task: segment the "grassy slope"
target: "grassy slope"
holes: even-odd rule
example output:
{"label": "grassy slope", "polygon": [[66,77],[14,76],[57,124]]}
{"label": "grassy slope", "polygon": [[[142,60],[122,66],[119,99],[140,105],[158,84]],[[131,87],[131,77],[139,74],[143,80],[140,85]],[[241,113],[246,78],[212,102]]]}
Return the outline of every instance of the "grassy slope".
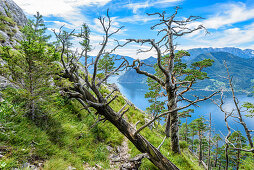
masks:
{"label": "grassy slope", "polygon": [[[105,146],[111,145],[114,148],[122,143],[124,136],[114,127],[108,122],[98,124],[94,128],[89,129],[95,122],[95,114],[89,114],[86,110],[82,110],[79,102],[66,100],[61,97],[57,96],[53,102],[47,104],[42,108],[40,114],[45,115],[35,121],[29,120],[24,114],[20,106],[22,102],[8,97],[9,101],[5,100],[0,107],[0,153],[5,156],[0,160],[0,168],[7,169],[14,167],[20,167],[23,163],[28,162],[33,164],[44,163],[44,169],[66,169],[69,165],[78,169],[82,169],[85,162],[91,166],[98,165],[105,169],[109,169],[109,162],[107,158],[109,153]],[[164,154],[181,169],[200,169],[196,163],[192,163],[190,159],[195,160],[185,154],[181,155],[174,155],[169,151],[170,143],[168,139],[161,149]],[[153,144],[157,147],[162,140],[162,135],[157,135],[148,128],[141,133]],[[129,112],[126,115],[133,124],[141,119],[140,127],[145,116],[138,111],[131,107]],[[117,112],[125,103],[124,99],[120,95],[111,105]],[[156,169],[149,160],[144,160],[141,169]],[[129,142],[131,156],[134,156],[140,152]],[[15,100],[19,105],[10,103]],[[109,90],[103,89],[105,95]],[[162,128],[157,131],[162,132]]]}

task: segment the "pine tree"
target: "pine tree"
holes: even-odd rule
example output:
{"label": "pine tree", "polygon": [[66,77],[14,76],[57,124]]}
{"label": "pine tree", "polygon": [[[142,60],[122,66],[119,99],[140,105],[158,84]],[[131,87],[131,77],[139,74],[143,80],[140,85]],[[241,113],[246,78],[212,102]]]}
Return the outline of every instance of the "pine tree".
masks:
{"label": "pine tree", "polygon": [[188,134],[189,130],[188,128],[188,124],[187,120],[189,116],[190,117],[192,116],[189,114],[194,112],[194,109],[187,109],[189,110],[184,110],[186,111],[179,112],[179,117],[181,118],[185,118],[185,120],[186,118],[185,123],[182,124],[181,129],[183,129],[184,133],[183,131],[184,140],[187,142]]}
{"label": "pine tree", "polygon": [[102,72],[101,73],[99,76],[100,77],[105,77],[107,75],[116,68],[114,65],[115,64],[114,60],[114,56],[112,55],[106,54],[99,60],[98,65],[98,71]]}
{"label": "pine tree", "polygon": [[199,153],[199,165],[200,165],[203,159],[203,143],[204,133],[206,132],[207,128],[207,124],[205,123],[205,119],[202,117],[199,118],[194,120],[193,123],[194,124],[196,125],[196,129],[198,133],[199,143],[199,149],[198,147]]}
{"label": "pine tree", "polygon": [[30,118],[34,119],[36,115],[35,114],[39,103],[43,102],[45,98],[49,98],[52,93],[54,88],[51,86],[53,83],[53,76],[57,69],[57,64],[54,62],[58,60],[58,55],[55,50],[52,46],[47,45],[47,41],[49,37],[44,35],[46,29],[41,15],[38,12],[35,16],[36,20],[34,21],[29,21],[28,25],[25,26],[22,31],[24,35],[24,40],[20,41],[20,45],[17,46],[16,49],[12,49],[9,47],[1,47],[1,57],[5,64],[0,66],[0,74],[9,80],[13,84],[18,87],[20,96],[25,102],[26,109],[27,113]]}
{"label": "pine tree", "polygon": [[[161,86],[157,83],[155,82],[150,78],[147,79],[147,85],[149,86],[149,90],[146,94],[145,92],[145,98],[148,98],[148,102],[150,103],[150,106],[146,108],[147,112],[152,115],[153,118],[163,111],[164,109],[165,111],[165,101],[161,100],[159,100],[163,97],[162,90]],[[160,121],[159,119],[158,122]]]}

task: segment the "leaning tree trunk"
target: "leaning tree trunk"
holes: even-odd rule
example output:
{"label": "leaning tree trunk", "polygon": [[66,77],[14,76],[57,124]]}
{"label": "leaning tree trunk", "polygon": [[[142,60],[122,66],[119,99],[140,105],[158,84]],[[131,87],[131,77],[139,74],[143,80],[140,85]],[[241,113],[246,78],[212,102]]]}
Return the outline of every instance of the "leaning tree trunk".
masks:
{"label": "leaning tree trunk", "polygon": [[119,117],[110,106],[105,106],[103,107],[96,108],[99,114],[103,115],[109,121],[116,127],[118,128],[120,132],[124,134],[136,147],[140,152],[149,154],[148,155],[148,159],[161,170],[174,170],[179,169],[171,162],[156,148],[141,135],[139,134],[134,135],[136,131],[136,129],[124,119],[120,117],[119,119]]}
{"label": "leaning tree trunk", "polygon": [[[96,109],[97,113],[105,117],[105,119],[112,123],[115,127],[131,141],[141,153],[147,154],[149,160],[156,166],[160,169],[163,170],[178,170],[177,166],[175,165],[170,161],[155,147],[140,134],[134,132],[138,131],[129,123],[123,118],[121,114],[117,113],[107,104],[103,105],[97,105],[99,104],[91,106],[95,109]],[[87,107],[84,101],[90,101],[90,103],[94,102],[95,104],[96,100],[95,97],[83,86],[81,84],[74,76],[69,74],[65,74],[64,76],[65,78],[69,78],[70,81],[75,82],[73,90],[78,93],[74,93],[72,97],[71,95],[73,94],[69,93],[70,97],[78,99],[79,102],[85,107]],[[105,100],[103,98],[99,100]]]}

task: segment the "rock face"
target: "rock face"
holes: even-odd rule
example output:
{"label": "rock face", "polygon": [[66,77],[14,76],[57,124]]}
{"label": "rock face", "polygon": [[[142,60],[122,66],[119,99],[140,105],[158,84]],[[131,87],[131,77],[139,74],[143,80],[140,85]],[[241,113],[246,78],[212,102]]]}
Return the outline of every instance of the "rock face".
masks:
{"label": "rock face", "polygon": [[6,11],[7,9],[7,12],[10,12],[10,14],[15,22],[18,24],[16,25],[22,26],[26,25],[27,21],[28,21],[24,13],[20,7],[12,0],[0,0],[0,12],[4,14],[6,16],[7,16]]}
{"label": "rock face", "polygon": [[[18,41],[22,40],[22,33],[20,32],[20,28],[24,26],[25,26],[28,21],[24,13],[20,7],[12,0],[0,0],[0,46],[7,46],[14,47],[17,43]],[[7,86],[11,85],[5,78],[0,76],[0,91]],[[5,64],[1,61],[1,57],[0,60],[0,64]],[[0,101],[2,100],[1,93],[0,94]]]}
{"label": "rock face", "polygon": [[25,25],[26,25],[27,21],[28,21],[24,13],[20,7],[12,0],[0,0],[0,44],[3,46],[9,46],[14,47],[17,43],[18,41],[22,39],[22,34],[19,29]]}

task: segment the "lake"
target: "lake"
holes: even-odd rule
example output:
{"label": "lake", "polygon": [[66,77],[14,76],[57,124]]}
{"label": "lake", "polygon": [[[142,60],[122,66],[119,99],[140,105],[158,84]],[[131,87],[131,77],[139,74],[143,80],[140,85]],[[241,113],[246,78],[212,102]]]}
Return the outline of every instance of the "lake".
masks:
{"label": "lake", "polygon": [[[195,106],[188,107],[194,109],[194,113],[191,113],[192,117],[188,119],[188,123],[195,119],[201,117],[199,116],[204,116],[205,119],[209,120],[209,113],[211,113],[212,121],[212,128],[215,133],[217,133],[225,135],[227,134],[227,129],[224,120],[224,113],[220,111],[218,107],[210,100],[208,100],[198,103],[199,107],[193,107]],[[118,83],[117,78],[119,76],[115,76],[110,78],[109,83],[115,83],[118,87],[122,94],[140,109],[145,111],[146,109],[149,105],[148,99],[145,98],[144,95],[148,90],[148,88],[145,84],[139,83]],[[224,108],[228,111],[233,110],[231,109],[235,107],[233,103],[232,98],[230,98],[230,93],[225,93],[225,97],[224,102],[225,100]],[[248,97],[244,94],[237,94],[237,97],[240,103],[249,102],[253,102],[254,104],[254,98],[252,97]],[[234,119],[229,119],[229,123],[233,131],[234,130],[239,130],[243,132],[244,131],[241,125],[233,120]],[[254,118],[249,118],[245,117],[244,119],[249,129],[254,129]],[[198,93],[200,97],[201,98],[206,95],[207,96],[213,92],[198,92]],[[187,103],[180,103],[179,106],[182,106]]]}

